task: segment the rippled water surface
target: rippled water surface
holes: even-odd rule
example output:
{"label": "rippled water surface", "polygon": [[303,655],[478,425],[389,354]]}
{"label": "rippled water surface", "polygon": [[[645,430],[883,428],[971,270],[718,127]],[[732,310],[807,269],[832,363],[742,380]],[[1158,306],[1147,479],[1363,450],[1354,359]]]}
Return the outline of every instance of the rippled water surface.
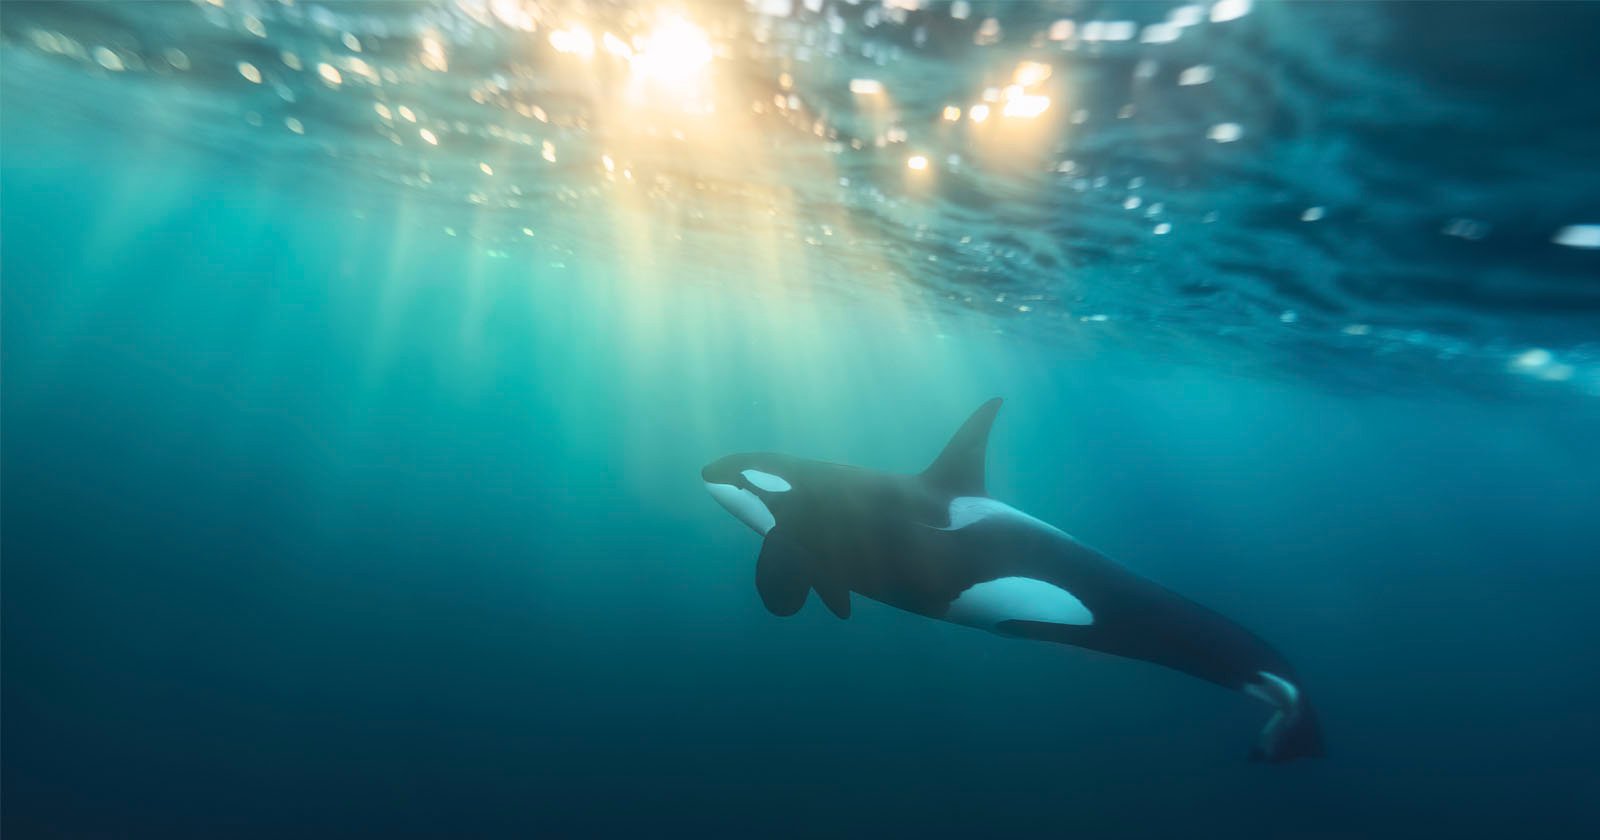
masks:
{"label": "rippled water surface", "polygon": [[697,280],[756,295],[821,290],[836,300],[889,299],[914,317],[961,312],[994,330],[1080,346],[1107,342],[1391,388],[1446,379],[1479,390],[1512,386],[1600,392],[1600,98],[1593,96],[1600,5],[1572,3],[1024,3],[779,0],[678,5],[500,0],[418,3],[8,3],[5,18],[7,118],[101,134],[127,149],[157,144],[339,184],[352,201],[408,207],[406,237],[466,237],[489,258],[563,265],[625,250],[660,264],[692,260]]}

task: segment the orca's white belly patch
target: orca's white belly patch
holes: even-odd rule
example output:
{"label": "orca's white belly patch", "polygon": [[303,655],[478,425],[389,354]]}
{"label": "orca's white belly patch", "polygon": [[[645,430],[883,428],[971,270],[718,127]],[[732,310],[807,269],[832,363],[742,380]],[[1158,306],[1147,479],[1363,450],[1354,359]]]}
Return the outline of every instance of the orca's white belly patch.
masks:
{"label": "orca's white belly patch", "polygon": [[[950,605],[944,619],[952,622],[991,630],[1004,621],[1030,621],[1079,626],[1090,626],[1094,620],[1093,614],[1076,595],[1061,587],[1038,579],[1020,576],[1008,576],[977,583],[962,592]],[[985,522],[1004,522],[1011,526],[1047,532],[1054,536],[1070,539],[1064,532],[1019,510],[991,498],[966,496],[952,499],[948,511],[948,525],[936,529],[947,531],[960,531]]]}
{"label": "orca's white belly patch", "polygon": [[1090,626],[1094,620],[1092,612],[1072,593],[1056,585],[1032,578],[1013,576],[978,583],[964,591],[951,603],[944,617],[948,621],[994,631],[999,623],[1007,621],[1030,621],[1079,626]]}

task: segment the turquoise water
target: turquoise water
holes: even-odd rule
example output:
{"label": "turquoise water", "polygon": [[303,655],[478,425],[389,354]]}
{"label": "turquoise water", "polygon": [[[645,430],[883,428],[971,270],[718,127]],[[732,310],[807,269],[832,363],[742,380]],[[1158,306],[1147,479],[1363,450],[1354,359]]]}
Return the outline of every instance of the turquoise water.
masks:
{"label": "turquoise water", "polygon": [[[0,11],[0,277],[3,281],[3,823],[7,837],[679,835],[1475,836],[1572,833],[1596,827],[1600,466],[1600,213],[1592,6],[1573,4],[687,3],[672,18],[638,5],[227,3],[7,4]],[[931,622],[860,599],[845,623],[813,603],[788,620],[767,614],[752,585],[759,540],[705,495],[699,468],[725,453],[765,448],[901,472],[921,470],[973,407],[1006,397],[989,453],[989,491],[1257,631],[1288,655],[1319,702],[1329,756],[1278,767],[1245,761],[1262,709],[1250,700],[1148,665]]]}

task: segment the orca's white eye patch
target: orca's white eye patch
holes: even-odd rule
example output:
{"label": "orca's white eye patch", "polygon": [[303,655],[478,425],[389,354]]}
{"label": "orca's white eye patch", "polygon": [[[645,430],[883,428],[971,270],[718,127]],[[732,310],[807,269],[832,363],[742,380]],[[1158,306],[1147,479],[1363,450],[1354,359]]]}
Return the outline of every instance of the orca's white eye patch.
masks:
{"label": "orca's white eye patch", "polygon": [[741,473],[750,484],[767,492],[786,492],[792,489],[792,485],[786,480],[780,476],[752,469],[746,469]]}

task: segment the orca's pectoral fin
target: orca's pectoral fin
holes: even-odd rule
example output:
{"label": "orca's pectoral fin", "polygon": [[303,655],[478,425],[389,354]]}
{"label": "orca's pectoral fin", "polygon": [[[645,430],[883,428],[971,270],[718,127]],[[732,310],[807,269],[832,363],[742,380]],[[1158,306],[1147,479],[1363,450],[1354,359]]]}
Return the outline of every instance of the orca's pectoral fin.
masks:
{"label": "orca's pectoral fin", "polygon": [[818,581],[813,585],[820,598],[830,611],[839,619],[848,619],[851,614],[850,590],[846,587],[829,582]]}
{"label": "orca's pectoral fin", "polygon": [[811,563],[803,548],[786,539],[774,528],[766,537],[756,565],[756,585],[764,605],[776,616],[790,616],[799,611],[804,604],[811,587],[810,572]]}

